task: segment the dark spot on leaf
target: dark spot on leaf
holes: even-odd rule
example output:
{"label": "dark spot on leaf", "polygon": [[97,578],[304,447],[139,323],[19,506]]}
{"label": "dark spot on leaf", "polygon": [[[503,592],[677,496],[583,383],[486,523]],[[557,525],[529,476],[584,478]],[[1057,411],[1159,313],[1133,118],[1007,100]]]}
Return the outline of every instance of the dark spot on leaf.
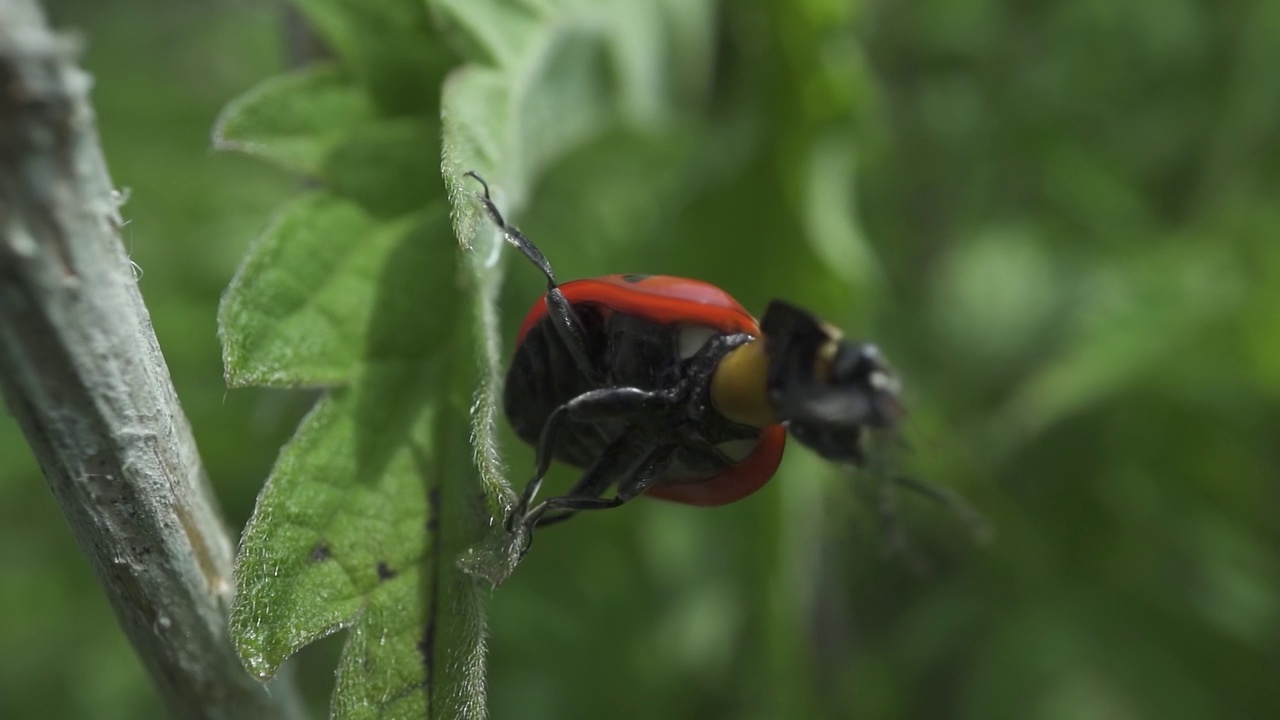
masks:
{"label": "dark spot on leaf", "polygon": [[439,540],[441,508],[440,499],[441,494],[438,486],[432,486],[428,493],[428,516],[426,527],[429,537],[431,558],[427,589],[427,613],[425,629],[418,647],[424,667],[425,687],[428,712],[428,717],[435,717],[434,706],[435,689],[434,660],[436,633],[439,614],[440,592],[440,576],[443,559]]}
{"label": "dark spot on leaf", "polygon": [[624,274],[620,277],[626,282],[631,283],[639,283],[652,276],[645,274]]}
{"label": "dark spot on leaf", "polygon": [[312,562],[320,562],[329,559],[331,556],[331,548],[323,541],[319,541],[313,548],[309,556],[309,560]]}
{"label": "dark spot on leaf", "polygon": [[421,640],[417,645],[425,670],[426,690],[428,694],[429,705],[433,695],[434,687],[434,649],[436,630],[436,617],[433,612],[429,618]]}
{"label": "dark spot on leaf", "polygon": [[439,523],[439,518],[440,492],[438,487],[432,487],[428,494],[428,503],[429,503],[427,524],[426,526],[427,532],[433,534],[438,531]]}
{"label": "dark spot on leaf", "polygon": [[379,580],[382,581],[386,581],[396,576],[397,572],[388,566],[385,561],[379,561],[376,568]]}

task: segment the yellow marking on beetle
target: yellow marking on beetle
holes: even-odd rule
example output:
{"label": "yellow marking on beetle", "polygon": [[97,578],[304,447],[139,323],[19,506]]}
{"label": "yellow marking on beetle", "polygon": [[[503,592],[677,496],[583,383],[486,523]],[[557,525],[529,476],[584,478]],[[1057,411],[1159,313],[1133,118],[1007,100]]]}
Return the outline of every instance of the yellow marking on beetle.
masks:
{"label": "yellow marking on beetle", "polygon": [[732,350],[719,362],[711,381],[711,401],[716,410],[731,421],[752,427],[763,428],[778,423],[768,396],[767,383],[768,357],[765,351],[764,339],[760,338]]}
{"label": "yellow marking on beetle", "polygon": [[819,348],[815,357],[814,376],[817,381],[824,384],[830,384],[833,379],[833,367],[835,359],[840,347],[840,343],[843,338],[843,332],[837,327],[825,322],[820,322],[820,327],[828,339]]}

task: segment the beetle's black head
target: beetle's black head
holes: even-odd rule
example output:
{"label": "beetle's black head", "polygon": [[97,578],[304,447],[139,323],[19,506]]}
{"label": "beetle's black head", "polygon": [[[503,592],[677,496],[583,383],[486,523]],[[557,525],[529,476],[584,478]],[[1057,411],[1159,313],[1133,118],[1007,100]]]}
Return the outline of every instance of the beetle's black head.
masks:
{"label": "beetle's black head", "polygon": [[761,323],[768,359],[768,393],[776,416],[787,425],[796,439],[830,460],[860,464],[864,461],[862,439],[867,429],[894,429],[906,415],[898,394],[899,382],[874,344],[845,340],[836,328],[821,321],[811,313],[775,299],[767,308]]}

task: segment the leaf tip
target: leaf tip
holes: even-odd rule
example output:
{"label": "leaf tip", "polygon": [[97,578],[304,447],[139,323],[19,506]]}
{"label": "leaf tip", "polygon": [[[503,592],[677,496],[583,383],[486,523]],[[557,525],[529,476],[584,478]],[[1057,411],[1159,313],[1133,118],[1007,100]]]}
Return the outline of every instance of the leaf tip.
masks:
{"label": "leaf tip", "polygon": [[262,632],[244,605],[238,601],[233,604],[230,618],[229,631],[235,650],[244,668],[259,681],[265,683],[274,677],[280,666],[282,660],[272,660],[264,649],[267,644]]}
{"label": "leaf tip", "polygon": [[508,579],[529,549],[532,539],[527,529],[515,532],[507,532],[500,523],[485,536],[480,542],[461,553],[456,562],[457,567],[470,576],[489,583],[495,589]]}
{"label": "leaf tip", "polygon": [[252,154],[262,149],[249,147],[253,143],[248,143],[234,137],[235,133],[232,128],[234,119],[240,116],[244,108],[248,103],[247,96],[241,96],[226,104],[215,119],[210,138],[212,150],[226,152],[242,152],[248,154]]}

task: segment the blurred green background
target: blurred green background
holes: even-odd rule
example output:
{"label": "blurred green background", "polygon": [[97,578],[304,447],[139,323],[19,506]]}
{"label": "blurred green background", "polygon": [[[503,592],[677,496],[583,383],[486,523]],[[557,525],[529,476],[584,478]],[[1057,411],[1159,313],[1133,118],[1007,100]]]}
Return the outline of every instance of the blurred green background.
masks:
{"label": "blurred green background", "polygon": [[[1016,3],[1012,0],[725,2],[710,104],[694,111],[716,128],[714,154],[672,141],[638,157],[607,137],[550,168],[520,222],[567,278],[614,272],[663,272],[711,279],[757,310],[772,296],[792,298],[881,343],[905,376],[914,418],[906,461],[917,474],[963,493],[995,530],[991,543],[976,544],[956,516],[903,495],[899,517],[911,548],[891,554],[874,515],[868,482],[826,466],[794,445],[778,478],[748,502],[709,512],[645,501],[544,532],[524,566],[490,598],[490,701],[492,717],[831,718],[1280,718],[1280,167],[1280,5],[1271,0]],[[209,128],[223,103],[285,65],[279,9],[248,2],[50,1],[55,22],[85,32],[101,131],[115,184],[130,189],[125,236],[165,354],[230,522],[242,526],[279,447],[311,400],[304,394],[223,389],[214,315],[218,299],[246,245],[295,182],[249,159],[210,153]],[[160,709],[10,418],[1,417],[0,442],[0,718],[155,718]],[[340,636],[303,652],[299,670],[318,709],[327,697]],[[513,262],[503,310],[509,330],[539,291],[536,274]],[[680,196],[643,190],[675,172],[680,167]],[[508,442],[513,477],[523,479],[530,454]]]}

